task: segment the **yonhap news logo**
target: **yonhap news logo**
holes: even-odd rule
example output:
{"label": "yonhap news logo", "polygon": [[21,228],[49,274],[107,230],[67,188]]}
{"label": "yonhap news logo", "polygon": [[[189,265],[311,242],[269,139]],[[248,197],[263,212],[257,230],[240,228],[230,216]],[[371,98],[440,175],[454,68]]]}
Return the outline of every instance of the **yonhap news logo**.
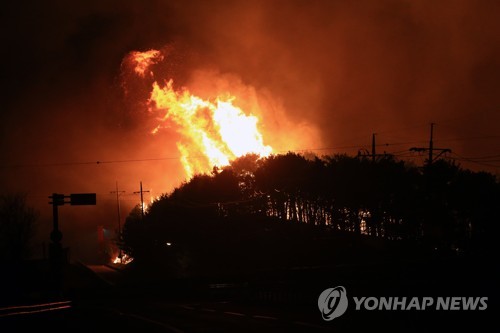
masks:
{"label": "yonhap news logo", "polygon": [[333,288],[329,288],[323,291],[320,295],[318,299],[318,306],[322,314],[323,319],[326,321],[330,321],[344,314],[348,306],[348,302],[346,290],[343,286],[338,286]]}
{"label": "yonhap news logo", "polygon": [[[375,310],[392,311],[410,311],[414,310],[419,311],[427,310],[446,311],[482,311],[488,309],[488,297],[394,297],[352,297],[356,311],[363,310],[371,311]],[[324,320],[330,321],[344,314],[348,307],[347,290],[342,286],[338,286],[333,288],[328,288],[321,293],[318,299],[318,306]]]}

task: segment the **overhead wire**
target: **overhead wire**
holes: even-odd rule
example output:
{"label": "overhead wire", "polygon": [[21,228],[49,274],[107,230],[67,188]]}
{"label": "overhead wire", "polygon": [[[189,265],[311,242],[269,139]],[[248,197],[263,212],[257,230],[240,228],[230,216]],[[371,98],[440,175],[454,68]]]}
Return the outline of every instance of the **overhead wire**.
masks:
{"label": "overhead wire", "polygon": [[500,164],[494,164],[488,163],[489,161],[486,162],[482,161],[478,161],[464,157],[456,153],[451,152],[453,153],[452,154],[456,156],[456,157],[452,159],[473,163],[484,166],[496,168],[500,168]]}
{"label": "overhead wire", "polygon": [[[167,156],[165,157],[142,158],[134,159],[126,159],[83,161],[52,162],[46,163],[22,163],[6,165],[0,165],[1,169],[12,168],[50,167],[67,166],[84,166],[109,164],[130,163],[148,162],[172,160],[179,160],[180,156]],[[369,144],[363,145],[350,145],[326,147],[306,148],[301,149],[279,150],[275,153],[300,152],[334,151],[336,150],[351,149],[368,149],[372,146]],[[419,140],[417,141],[407,141],[401,142],[379,143],[374,146],[376,147],[390,147],[420,144],[424,144],[429,141]],[[481,136],[462,138],[453,138],[434,140],[435,142],[458,141],[478,139],[487,139],[500,138],[500,136],[492,135],[487,136]],[[460,157],[458,158],[472,162],[479,159],[484,159],[484,162],[498,162],[500,155],[493,155],[478,157]],[[402,150],[391,153],[387,151],[387,154],[397,155],[406,152],[406,150]],[[206,158],[204,155],[194,155],[189,157],[189,159]],[[418,125],[410,128],[416,128],[422,125]],[[387,132],[379,132],[382,133],[389,133]]]}

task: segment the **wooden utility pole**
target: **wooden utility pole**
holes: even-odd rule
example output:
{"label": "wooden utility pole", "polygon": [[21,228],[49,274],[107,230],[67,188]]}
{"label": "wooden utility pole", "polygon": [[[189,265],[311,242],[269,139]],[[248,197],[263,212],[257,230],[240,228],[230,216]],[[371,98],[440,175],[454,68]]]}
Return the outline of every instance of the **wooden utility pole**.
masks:
{"label": "wooden utility pole", "polygon": [[434,123],[431,123],[430,135],[429,148],[429,155],[428,159],[429,161],[429,165],[431,165],[433,161],[433,152],[434,148],[433,141],[433,137]]}
{"label": "wooden utility pole", "polygon": [[117,206],[118,225],[118,231],[119,237],[121,234],[121,213],[119,196],[123,193],[127,192],[125,191],[120,191],[119,192],[117,180],[116,183],[116,187],[115,191],[111,191],[110,193],[112,194],[116,194]]}
{"label": "wooden utility pole", "polygon": [[121,226],[121,212],[119,196],[123,193],[125,193],[125,191],[119,191],[118,187],[118,183],[116,180],[116,187],[115,191],[111,191],[110,193],[112,194],[116,194],[117,206],[118,227],[118,233],[117,237],[119,252],[118,258],[119,258],[121,262],[122,255],[121,245],[120,243],[122,239]]}
{"label": "wooden utility pole", "polygon": [[[434,145],[433,141],[434,123],[431,123],[430,134],[429,147],[414,147],[410,148],[410,151],[421,152],[427,152],[429,153],[427,161],[427,166],[431,166],[433,162],[443,154],[446,153],[450,153],[452,149],[446,148],[435,148]],[[434,151],[439,151],[439,155],[438,153],[434,158]]]}
{"label": "wooden utility pole", "polygon": [[391,155],[384,152],[383,154],[377,154],[376,151],[376,133],[372,133],[371,153],[366,149],[360,149],[358,152],[358,157],[365,157],[370,156],[373,163],[374,162],[375,162],[377,157],[386,157]]}
{"label": "wooden utility pole", "polygon": [[372,162],[375,162],[376,153],[375,146],[376,148],[375,141],[375,137],[376,133],[373,133],[372,136]]}
{"label": "wooden utility pole", "polygon": [[137,191],[133,193],[136,194],[140,194],[141,206],[141,217],[143,221],[144,219],[144,206],[143,193],[147,193],[151,192],[149,190],[145,191],[143,190],[142,181],[140,181],[140,191]]}

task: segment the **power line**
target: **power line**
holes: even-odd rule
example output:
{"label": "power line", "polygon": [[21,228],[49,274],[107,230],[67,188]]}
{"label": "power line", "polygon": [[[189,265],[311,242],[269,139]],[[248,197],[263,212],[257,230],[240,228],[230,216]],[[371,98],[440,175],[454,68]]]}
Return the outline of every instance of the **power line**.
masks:
{"label": "power line", "polygon": [[437,141],[441,142],[460,141],[480,140],[485,139],[499,139],[500,137],[500,136],[492,135],[488,135],[490,136],[476,136],[460,138],[452,138],[436,140]]}
{"label": "power line", "polygon": [[[433,137],[434,123],[431,123],[430,132],[430,134],[429,147],[414,147],[410,148],[410,151],[421,152],[428,152],[429,154],[427,161],[428,166],[432,165],[433,161],[443,154],[446,153],[451,153],[451,149],[447,148],[435,148],[434,145]],[[434,151],[439,151],[440,153],[436,156],[434,158]]]}
{"label": "power line", "polygon": [[455,155],[459,158],[451,158],[453,159],[468,162],[473,163],[484,166],[496,168],[500,168],[500,165],[496,164],[491,164],[486,162],[473,160],[468,158],[463,157],[455,153],[452,154]]}
{"label": "power line", "polygon": [[[72,166],[79,165],[98,165],[105,164],[128,163],[144,162],[168,160],[179,160],[180,156],[176,157],[167,157],[151,158],[135,159],[113,160],[82,161],[68,162],[39,163],[14,164],[8,165],[1,165],[0,168],[19,168],[42,167]],[[368,147],[368,145],[352,145],[350,146],[324,147],[316,148],[293,149],[276,151],[276,153],[298,152],[319,151],[349,149],[357,149],[361,147]],[[379,144],[375,145],[378,147],[385,146],[392,146],[403,145],[423,142],[421,141],[413,142],[393,143]],[[206,158],[206,155],[194,155],[189,157],[189,159]]]}
{"label": "power line", "polygon": [[496,154],[498,155],[493,155],[477,157],[462,157],[464,158],[474,160],[480,160],[489,159],[487,160],[494,158],[492,159],[497,158],[499,158],[500,156],[500,154]]}
{"label": "power line", "polygon": [[[166,157],[134,159],[112,160],[83,161],[65,162],[39,163],[28,163],[22,164],[0,165],[0,168],[19,168],[48,167],[88,165],[114,164],[123,163],[133,163],[158,161],[175,160],[179,160],[181,156],[168,156]],[[346,145],[344,146],[321,147],[315,148],[292,149],[286,150],[279,150],[275,153],[299,152],[330,151],[345,149],[350,149],[369,148],[371,145]],[[418,140],[420,141],[393,142],[393,143],[376,144],[375,147],[383,147],[400,146],[425,143],[426,141]],[[483,139],[500,138],[500,136],[478,136],[480,137],[457,138],[453,138],[436,140],[436,142],[454,141],[458,141],[476,139]],[[189,157],[189,159],[206,158],[206,155],[194,155]],[[500,155],[492,155],[493,158],[500,156]],[[427,150],[429,148],[422,148]],[[486,159],[487,157],[480,157]]]}
{"label": "power line", "polygon": [[144,162],[151,161],[172,160],[176,160],[180,157],[161,157],[159,158],[130,159],[119,160],[87,161],[64,162],[42,163],[36,163],[18,164],[6,165],[0,166],[0,168],[12,168],[45,167],[62,166],[85,165],[95,165],[106,164],[123,163]]}

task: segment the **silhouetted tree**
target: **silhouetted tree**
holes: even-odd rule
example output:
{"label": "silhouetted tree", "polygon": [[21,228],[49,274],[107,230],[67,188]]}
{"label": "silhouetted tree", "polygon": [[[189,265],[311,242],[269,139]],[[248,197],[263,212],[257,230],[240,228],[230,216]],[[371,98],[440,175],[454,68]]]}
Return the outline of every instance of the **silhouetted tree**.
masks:
{"label": "silhouetted tree", "polygon": [[31,253],[30,243],[35,233],[38,214],[32,207],[28,206],[26,199],[26,195],[22,194],[11,194],[0,196],[0,259],[4,260],[15,261],[28,258]]}
{"label": "silhouetted tree", "polygon": [[[182,266],[177,258],[206,267],[230,265],[237,252],[250,260],[259,256],[264,263],[264,256],[278,255],[281,248],[294,258],[289,264],[298,260],[312,260],[306,254],[315,244],[300,238],[306,235],[317,237],[316,231],[363,237],[424,243],[429,248],[472,250],[480,248],[493,248],[493,237],[498,237],[497,208],[500,197],[500,186],[494,176],[462,169],[455,164],[440,160],[421,169],[388,156],[375,159],[343,155],[308,157],[293,153],[262,158],[252,154],[238,159],[229,166],[214,170],[210,175],[198,175],[153,203],[142,222],[137,217],[137,212],[128,218],[124,230],[124,240],[134,256],[146,258],[156,255],[170,256],[175,265]],[[171,248],[165,248],[166,243],[177,244]],[[293,250],[298,245],[301,251]]]}
{"label": "silhouetted tree", "polygon": [[126,218],[122,232],[123,246],[122,250],[133,257],[141,259],[146,258],[151,255],[150,242],[151,235],[148,235],[145,226],[144,222],[142,219],[142,214],[140,205],[136,205]]}

